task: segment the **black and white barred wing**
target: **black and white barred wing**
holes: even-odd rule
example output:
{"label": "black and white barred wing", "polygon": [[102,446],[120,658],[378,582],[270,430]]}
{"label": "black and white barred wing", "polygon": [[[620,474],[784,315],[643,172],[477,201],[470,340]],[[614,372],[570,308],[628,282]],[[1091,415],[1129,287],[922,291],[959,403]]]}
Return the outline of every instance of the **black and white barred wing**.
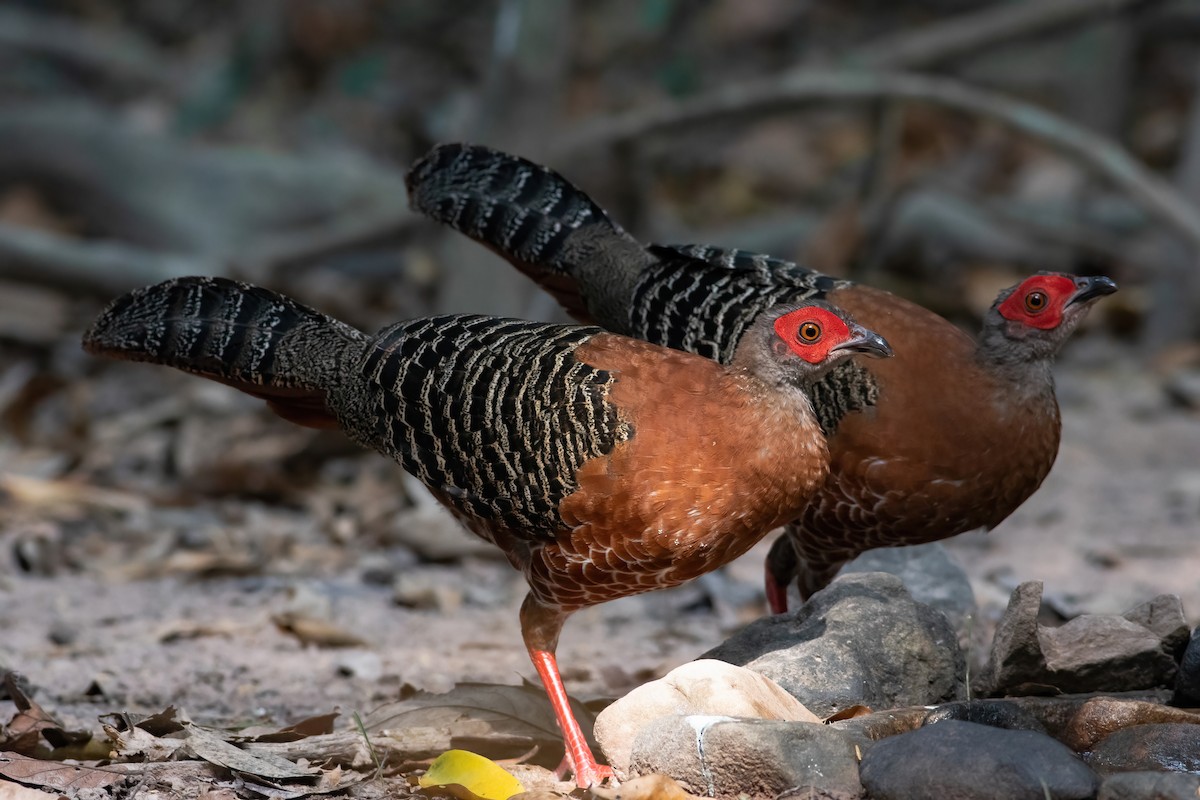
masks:
{"label": "black and white barred wing", "polygon": [[742,335],[760,314],[777,304],[826,299],[827,293],[850,284],[774,257],[733,249],[725,249],[702,245],[651,245],[648,250],[657,260],[643,271],[635,286],[631,306],[629,335],[665,346],[698,354],[727,364],[731,361]]}
{"label": "black and white barred wing", "polygon": [[359,365],[361,387],[346,394],[361,406],[340,414],[344,420],[361,421],[361,427],[348,431],[362,442],[392,456],[467,519],[486,520],[531,537],[547,539],[559,531],[557,504],[575,489],[574,476],[587,460],[605,455],[631,432],[607,397],[614,375],[576,361],[575,349],[600,330],[469,315],[450,315],[412,320],[385,329],[372,341]]}

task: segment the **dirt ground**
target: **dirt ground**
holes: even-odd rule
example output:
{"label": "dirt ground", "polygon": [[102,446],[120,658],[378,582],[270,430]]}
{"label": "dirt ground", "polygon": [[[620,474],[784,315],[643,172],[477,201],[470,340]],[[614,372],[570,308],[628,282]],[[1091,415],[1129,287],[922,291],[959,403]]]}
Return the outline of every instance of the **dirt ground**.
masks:
{"label": "dirt ground", "polygon": [[[115,711],[155,712],[173,704],[204,724],[284,723],[331,710],[366,712],[410,687],[443,691],[462,681],[516,683],[535,676],[522,648],[516,616],[524,584],[512,570],[427,506],[404,511],[390,523],[442,546],[443,555],[470,554],[433,564],[414,556],[411,543],[339,541],[314,522],[310,511],[195,497],[174,510],[179,522],[171,535],[161,527],[173,517],[146,513],[132,484],[116,497],[131,508],[95,510],[52,525],[63,509],[35,504],[0,529],[0,666],[21,671],[35,688],[37,700],[68,723],[95,729],[97,715]],[[1042,489],[995,532],[964,535],[948,544],[971,578],[981,610],[982,631],[994,623],[1012,587],[1022,580],[1045,580],[1047,603],[1064,615],[1117,612],[1163,592],[1179,594],[1192,625],[1200,620],[1200,416],[1172,401],[1133,353],[1098,337],[1071,346],[1057,370],[1065,424],[1060,458]],[[620,601],[579,613],[568,624],[558,653],[570,691],[584,698],[615,696],[700,654],[764,610],[759,580],[766,542],[726,570],[680,589]],[[350,477],[386,498],[401,492],[400,470],[367,455],[369,468]],[[205,386],[198,395],[210,404],[204,424],[217,424],[224,412],[259,413],[232,392]],[[147,394],[203,383],[159,375],[166,372],[122,365],[121,380],[145,379]],[[358,638],[360,645],[323,648],[306,640],[328,638],[328,633],[303,634],[305,621],[328,622],[335,634]],[[88,528],[88,513],[110,520],[104,536],[71,533]],[[168,541],[179,544],[179,529],[196,539],[181,553],[164,554]],[[289,613],[301,636],[276,624]],[[282,430],[286,424],[266,419],[263,430]]]}

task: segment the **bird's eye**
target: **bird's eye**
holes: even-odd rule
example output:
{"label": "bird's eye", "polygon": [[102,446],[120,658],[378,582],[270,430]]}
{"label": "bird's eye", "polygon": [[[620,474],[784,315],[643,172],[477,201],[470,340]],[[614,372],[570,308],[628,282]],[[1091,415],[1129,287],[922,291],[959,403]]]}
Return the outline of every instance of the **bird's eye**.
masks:
{"label": "bird's eye", "polygon": [[817,342],[821,336],[822,330],[819,324],[810,321],[800,325],[797,332],[798,339],[803,343],[810,344]]}
{"label": "bird's eye", "polygon": [[1048,300],[1047,296],[1043,293],[1039,291],[1035,291],[1026,295],[1024,302],[1026,310],[1032,313],[1036,313],[1041,311],[1047,306]]}

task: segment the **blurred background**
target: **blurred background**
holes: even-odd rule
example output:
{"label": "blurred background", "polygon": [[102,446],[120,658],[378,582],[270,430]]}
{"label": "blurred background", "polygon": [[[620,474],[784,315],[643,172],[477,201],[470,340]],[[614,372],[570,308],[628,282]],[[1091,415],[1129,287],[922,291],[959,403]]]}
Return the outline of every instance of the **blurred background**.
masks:
{"label": "blurred background", "polygon": [[[73,700],[180,698],[218,710],[301,707],[285,676],[336,675],[330,695],[356,703],[404,683],[531,674],[515,634],[520,577],[432,510],[393,465],[332,435],[285,426],[250,398],[161,369],[95,362],[79,351],[79,333],[109,298],[134,287],[183,274],[231,275],[283,291],[365,329],[439,309],[565,320],[553,302],[491,253],[408,212],[403,182],[406,167],[435,143],[463,139],[508,149],[561,170],[643,241],[700,242],[758,250],[893,290],[973,329],[997,290],[1040,268],[1113,276],[1120,284],[1064,355],[1059,389],[1067,426],[1060,463],[1044,489],[994,535],[962,537],[954,546],[993,619],[1018,579],[1047,579],[1047,600],[1063,619],[1086,610],[1120,610],[1158,590],[1183,592],[1193,622],[1200,610],[1195,532],[1200,525],[1200,5],[1193,0],[607,0],[603,2],[420,0],[7,0],[0,9],[0,623],[0,658]],[[747,563],[663,599],[637,599],[568,625],[562,663],[588,664],[567,683],[614,694],[717,643],[722,632],[762,613],[760,550]],[[376,656],[345,665],[287,623],[299,614],[343,629]],[[646,605],[661,604],[640,651],[612,654],[604,637],[636,636]],[[445,652],[494,639],[496,648],[447,666]],[[378,655],[369,644],[404,640],[402,655]],[[198,641],[180,660],[156,645]],[[129,665],[160,664],[159,686]],[[242,695],[221,682],[237,660]],[[407,639],[412,629],[437,624],[436,636]]]}

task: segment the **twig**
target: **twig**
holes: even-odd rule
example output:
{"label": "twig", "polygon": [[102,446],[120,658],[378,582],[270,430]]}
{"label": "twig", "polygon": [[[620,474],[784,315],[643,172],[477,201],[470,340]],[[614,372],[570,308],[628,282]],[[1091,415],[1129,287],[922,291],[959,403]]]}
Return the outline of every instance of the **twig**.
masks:
{"label": "twig", "polygon": [[161,253],[114,241],[74,240],[34,230],[0,223],[0,277],[66,289],[74,293],[91,292],[102,295],[115,295],[139,286],[185,275],[222,275],[228,270],[220,260],[198,255]]}
{"label": "twig", "polygon": [[380,758],[378,753],[363,723],[360,715],[357,711],[353,711],[353,719],[355,728],[365,743],[368,753],[375,768],[375,777],[377,778],[383,773],[384,763]]}
{"label": "twig", "polygon": [[995,3],[981,10],[926,25],[916,30],[887,35],[852,50],[838,61],[858,67],[911,69],[930,67],[943,62],[976,54],[983,50],[1022,38],[1041,35],[1075,24],[1094,16],[1111,16],[1142,5],[1156,3],[1162,0],[1027,0],[1019,3]]}
{"label": "twig", "polygon": [[1046,143],[1087,166],[1136,198],[1141,204],[1184,236],[1193,246],[1200,247],[1200,212],[1168,183],[1146,169],[1115,143],[1037,106],[949,79],[914,74],[805,70],[769,79],[732,84],[684,102],[668,103],[607,118],[600,123],[588,125],[561,140],[554,157],[562,161],[583,150],[615,146],[634,139],[684,127],[794,109],[807,104],[865,102],[888,98],[932,103],[1003,124]]}
{"label": "twig", "polygon": [[889,188],[891,173],[900,144],[903,127],[904,108],[898,103],[884,101],[873,108],[875,145],[865,166],[859,188],[857,201],[859,206],[858,222],[859,228],[864,234],[851,252],[851,261],[849,265],[849,276],[856,280],[864,280],[878,263],[879,249],[871,246],[871,240],[878,238],[882,225],[884,213],[890,204],[892,193]]}
{"label": "twig", "polygon": [[408,208],[402,172],[358,158],[313,159],[241,149],[204,147],[138,133],[92,107],[33,102],[0,109],[0,179],[30,184],[86,222],[87,229],[101,232],[107,242],[77,241],[0,227],[0,273],[58,285],[79,280],[84,287],[109,292],[184,274],[226,274],[237,267],[257,278],[275,268],[359,244],[389,239],[417,218]]}

